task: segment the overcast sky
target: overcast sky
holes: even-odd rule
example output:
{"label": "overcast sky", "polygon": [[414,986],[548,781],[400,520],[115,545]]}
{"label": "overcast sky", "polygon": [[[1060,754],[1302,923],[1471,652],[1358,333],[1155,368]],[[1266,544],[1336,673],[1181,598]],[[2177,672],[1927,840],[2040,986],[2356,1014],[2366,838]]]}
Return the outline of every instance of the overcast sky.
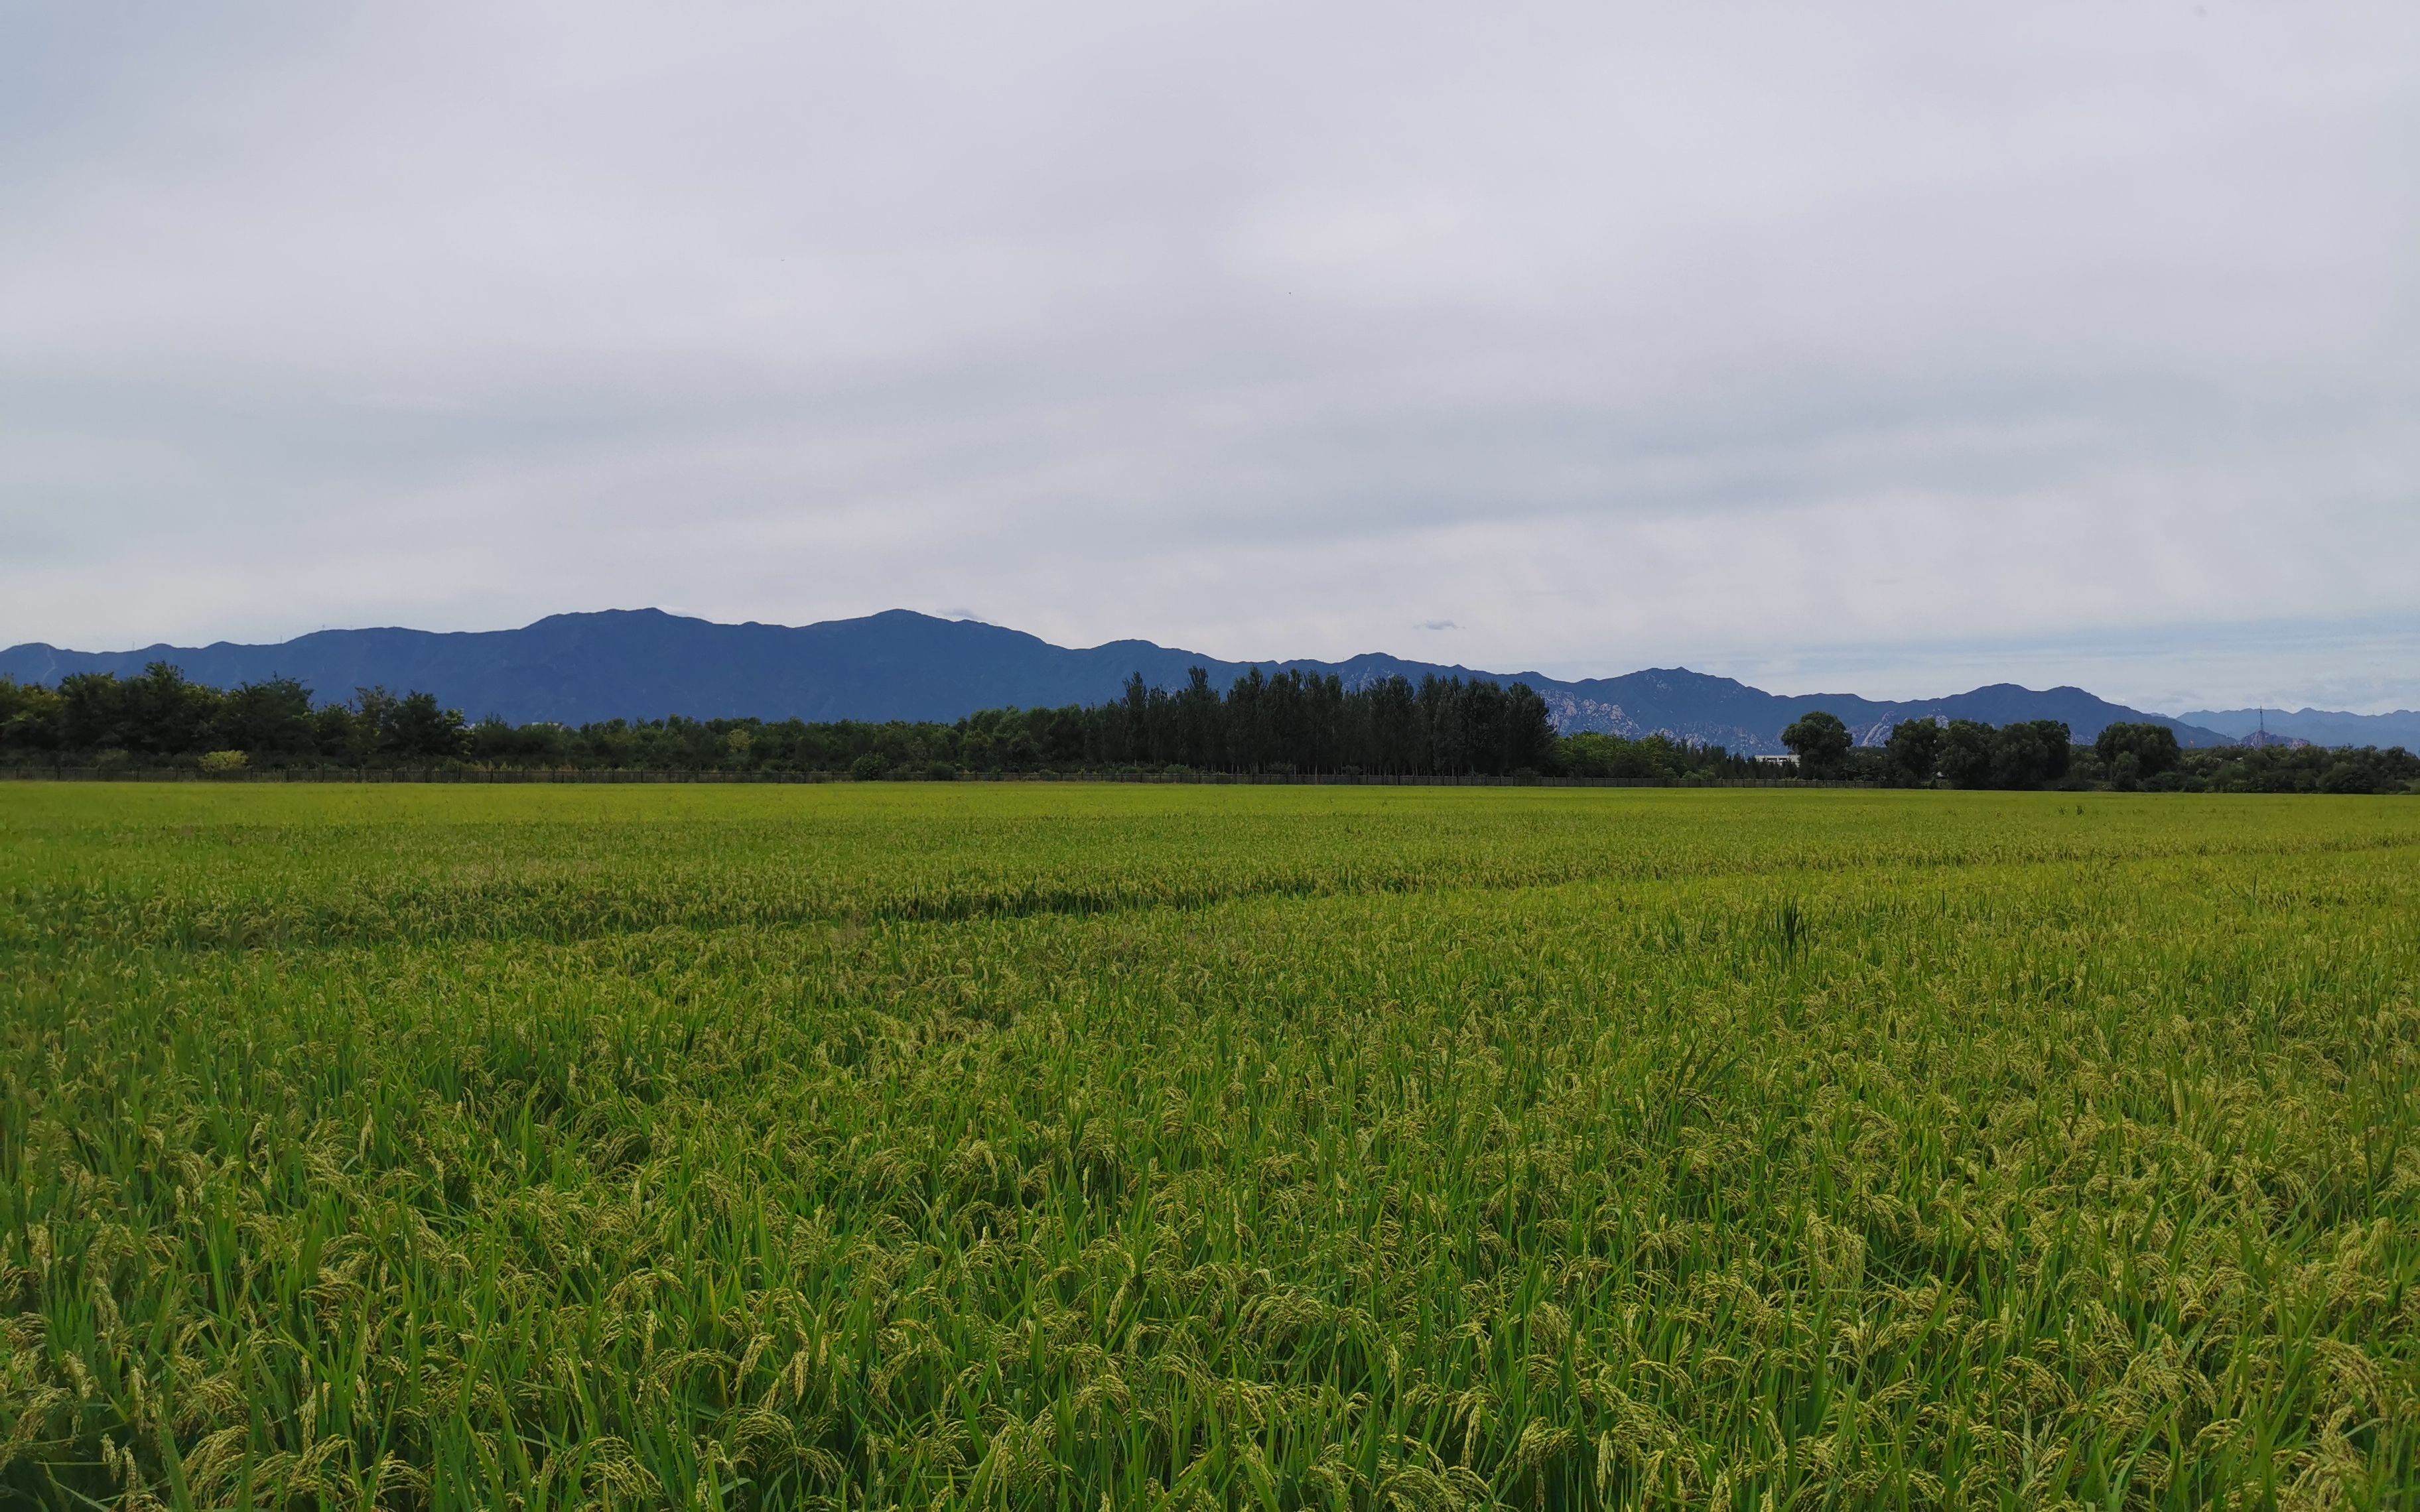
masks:
{"label": "overcast sky", "polygon": [[2074,682],[2141,706],[2420,704],[2420,6],[2288,3],[1344,6],[90,6],[0,4],[0,638],[103,650],[379,624],[490,629],[568,609],[643,606],[794,625],[900,606],[1014,625],[1067,644],[1138,635],[1229,657],[1392,653],[1575,677],[1679,663],[1790,690],[1932,695],[1986,681]]}

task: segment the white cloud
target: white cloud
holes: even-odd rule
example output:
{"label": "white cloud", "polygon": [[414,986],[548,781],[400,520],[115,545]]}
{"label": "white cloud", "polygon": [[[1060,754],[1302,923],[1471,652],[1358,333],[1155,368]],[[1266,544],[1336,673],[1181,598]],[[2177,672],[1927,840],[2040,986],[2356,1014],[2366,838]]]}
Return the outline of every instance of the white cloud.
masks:
{"label": "white cloud", "polygon": [[2419,702],[2420,504],[2420,12],[2396,6],[2204,7],[1193,7],[696,8],[422,7],[382,13],[66,10],[21,22],[0,59],[0,638],[98,646],[286,635],[334,623],[499,626],[563,609],[651,603],[786,623],[930,603],[1077,643],[1138,634],[1232,656],[1417,649],[1450,603],[1458,661],[1579,674],[1677,660],[1772,677],[1854,675],[1869,693],[1940,691],[2007,672],[2221,704],[2332,687],[2376,703]]}

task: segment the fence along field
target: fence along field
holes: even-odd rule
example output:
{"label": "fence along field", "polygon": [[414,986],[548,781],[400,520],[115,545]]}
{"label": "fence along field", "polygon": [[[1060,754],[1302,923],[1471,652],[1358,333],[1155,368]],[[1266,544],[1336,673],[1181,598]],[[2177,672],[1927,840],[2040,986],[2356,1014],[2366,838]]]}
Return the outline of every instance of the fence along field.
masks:
{"label": "fence along field", "polygon": [[0,795],[0,1501],[30,1505],[774,1506],[2402,1505],[2420,1480],[2420,809],[2393,799],[1773,792],[1085,788],[518,789],[110,788],[39,785]]}

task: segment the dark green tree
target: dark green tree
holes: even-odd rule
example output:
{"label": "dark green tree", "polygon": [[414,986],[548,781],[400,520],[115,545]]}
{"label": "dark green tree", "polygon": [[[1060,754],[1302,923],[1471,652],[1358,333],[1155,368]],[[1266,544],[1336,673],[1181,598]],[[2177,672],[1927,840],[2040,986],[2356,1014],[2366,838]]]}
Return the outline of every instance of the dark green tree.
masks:
{"label": "dark green tree", "polygon": [[8,677],[0,677],[0,748],[22,750],[55,750],[61,743],[60,733],[62,700],[57,691],[35,683],[20,683]]}
{"label": "dark green tree", "polygon": [[342,725],[345,741],[339,759],[362,765],[393,750],[392,734],[398,697],[381,686],[357,687],[348,718]]}
{"label": "dark green tree", "polygon": [[163,757],[203,750],[224,696],[215,688],[191,681],[180,668],[164,661],[148,663],[143,675],[125,683],[124,719],[128,748],[140,753]]}
{"label": "dark green tree", "polygon": [[1544,698],[1526,683],[1513,683],[1508,690],[1505,713],[1505,748],[1502,770],[1510,774],[1548,772],[1554,768],[1558,738],[1549,709]]}
{"label": "dark green tree", "polygon": [[1895,725],[1885,744],[1885,755],[1893,774],[1902,780],[1922,784],[1931,784],[1938,771],[1943,733],[1942,727],[1931,717],[1903,720]]}
{"label": "dark green tree", "polygon": [[293,678],[273,678],[262,683],[241,685],[226,693],[220,702],[211,738],[220,748],[243,750],[256,755],[287,756],[312,751],[318,742],[309,689]]}
{"label": "dark green tree", "polygon": [[2136,779],[2152,778],[2179,767],[2182,752],[2171,728],[2146,722],[2121,722],[2104,726],[2093,742],[2095,754],[2114,775],[2118,771],[2122,757],[2133,756],[2133,762],[2129,777]]}
{"label": "dark green tree", "polygon": [[86,752],[129,747],[125,687],[113,672],[85,672],[62,677],[57,688],[60,704],[57,717],[61,746],[70,751]]}
{"label": "dark green tree", "polygon": [[1994,730],[1991,725],[1972,720],[1953,719],[1943,729],[1939,740],[1938,771],[1955,786],[1963,789],[1979,789],[1993,785]]}
{"label": "dark green tree", "polygon": [[1202,770],[1219,766],[1226,743],[1222,705],[1217,690],[1210,685],[1206,670],[1198,666],[1188,669],[1187,686],[1175,696],[1176,760],[1182,764]]}
{"label": "dark green tree", "polygon": [[1118,748],[1109,754],[1111,760],[1121,763],[1144,763],[1154,759],[1154,689],[1148,688],[1140,671],[1130,675],[1116,711],[1118,717],[1116,728],[1119,738]]}
{"label": "dark green tree", "polygon": [[2072,752],[2069,727],[2061,720],[2015,721],[1993,732],[1991,786],[2012,790],[2032,789],[2065,778]]}
{"label": "dark green tree", "polygon": [[1812,778],[1829,778],[1844,768],[1854,741],[1842,720],[1826,711],[1815,710],[1800,717],[1782,732],[1782,744],[1798,756],[1801,772]]}
{"label": "dark green tree", "polygon": [[1373,772],[1391,776],[1427,770],[1420,734],[1420,712],[1418,694],[1405,677],[1394,673],[1363,689],[1366,713],[1363,739],[1367,742],[1358,761],[1352,763]]}
{"label": "dark green tree", "polygon": [[442,707],[433,694],[413,690],[391,704],[381,721],[381,748],[388,753],[408,759],[434,761],[459,759],[469,748],[469,735],[461,712]]}
{"label": "dark green tree", "polygon": [[12,750],[58,750],[58,731],[63,702],[55,691],[39,682],[18,682],[12,677],[0,677],[0,747]]}

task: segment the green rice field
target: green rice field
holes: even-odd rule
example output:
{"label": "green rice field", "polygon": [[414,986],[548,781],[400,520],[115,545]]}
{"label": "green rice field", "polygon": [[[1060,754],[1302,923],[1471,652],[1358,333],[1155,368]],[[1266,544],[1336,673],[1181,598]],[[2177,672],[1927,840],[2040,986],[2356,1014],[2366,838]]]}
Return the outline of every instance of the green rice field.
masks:
{"label": "green rice field", "polygon": [[26,784],[0,787],[0,1507],[2390,1507],[2420,1504],[2420,810],[2412,799],[1836,791],[1246,788],[927,783],[772,788],[411,788]]}

